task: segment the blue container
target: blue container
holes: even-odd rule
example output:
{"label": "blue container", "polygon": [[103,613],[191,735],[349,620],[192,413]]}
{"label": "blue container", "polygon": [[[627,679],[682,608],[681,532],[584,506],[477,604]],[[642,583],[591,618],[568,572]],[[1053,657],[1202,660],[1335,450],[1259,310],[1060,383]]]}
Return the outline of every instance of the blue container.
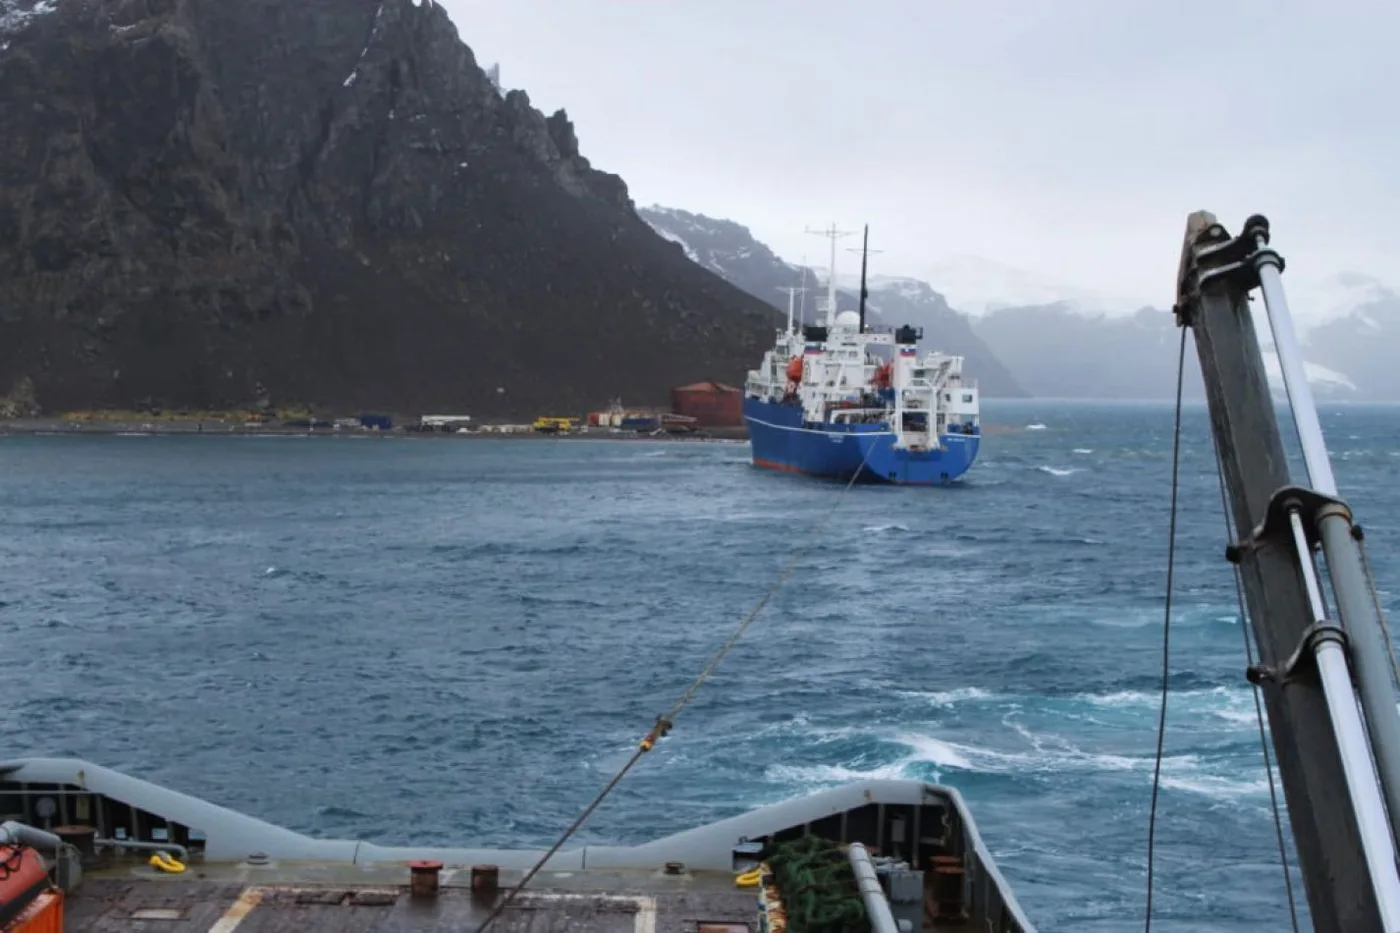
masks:
{"label": "blue container", "polygon": [[370,429],[376,429],[386,431],[392,429],[392,420],[388,415],[368,414],[361,414],[359,417],[360,424],[364,427]]}

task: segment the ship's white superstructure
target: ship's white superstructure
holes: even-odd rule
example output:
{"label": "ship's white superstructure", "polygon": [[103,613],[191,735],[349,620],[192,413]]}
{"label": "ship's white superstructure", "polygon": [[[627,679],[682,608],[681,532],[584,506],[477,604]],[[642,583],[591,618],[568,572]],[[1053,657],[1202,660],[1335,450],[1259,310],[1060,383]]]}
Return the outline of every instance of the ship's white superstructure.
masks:
{"label": "ship's white superstructure", "polygon": [[[757,464],[798,472],[841,476],[868,463],[880,478],[909,483],[944,482],[963,474],[975,458],[980,432],[980,409],[977,386],[962,379],[963,357],[937,352],[918,353],[922,330],[916,327],[874,328],[864,326],[859,311],[838,309],[835,276],[829,271],[826,299],[819,308],[821,324],[795,326],[790,292],[787,327],[778,330],[774,344],[745,381],[745,410]],[[835,239],[842,234],[833,228],[826,233],[832,238],[831,271],[835,268]],[[897,455],[898,463],[886,463],[887,455]]]}

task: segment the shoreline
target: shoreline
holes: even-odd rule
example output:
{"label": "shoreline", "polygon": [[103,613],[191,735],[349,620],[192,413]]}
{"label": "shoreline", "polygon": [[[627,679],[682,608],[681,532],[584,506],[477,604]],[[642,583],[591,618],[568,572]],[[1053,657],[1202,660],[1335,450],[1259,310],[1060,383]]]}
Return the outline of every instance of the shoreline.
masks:
{"label": "shoreline", "polygon": [[747,430],[742,428],[715,428],[688,434],[617,432],[595,429],[566,434],[549,434],[532,431],[514,432],[477,431],[470,433],[419,431],[397,428],[386,431],[347,429],[291,427],[273,424],[254,424],[190,419],[126,420],[79,420],[31,418],[0,421],[0,436],[157,436],[270,437],[297,436],[335,438],[399,438],[437,440],[581,440],[733,443],[747,441]]}
{"label": "shoreline", "polygon": [[[479,431],[471,433],[420,431],[397,428],[386,431],[347,429],[291,427],[282,425],[189,419],[125,420],[77,420],[46,418],[0,420],[0,438],[12,436],[161,436],[372,438],[440,440],[583,441],[693,443],[741,443],[749,441],[747,428],[718,428],[702,429],[693,434],[647,433],[627,432],[593,428],[566,434],[549,434],[532,431],[510,432]],[[1020,432],[1025,428],[1004,424],[983,424],[982,437]]]}

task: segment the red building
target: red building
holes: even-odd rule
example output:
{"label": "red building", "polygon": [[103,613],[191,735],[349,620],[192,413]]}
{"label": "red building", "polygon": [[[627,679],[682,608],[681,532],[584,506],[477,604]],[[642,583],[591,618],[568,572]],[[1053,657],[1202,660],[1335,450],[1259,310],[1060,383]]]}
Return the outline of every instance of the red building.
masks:
{"label": "red building", "polygon": [[713,381],[704,381],[671,389],[672,411],[676,414],[697,418],[696,427],[739,427],[743,426],[741,389]]}

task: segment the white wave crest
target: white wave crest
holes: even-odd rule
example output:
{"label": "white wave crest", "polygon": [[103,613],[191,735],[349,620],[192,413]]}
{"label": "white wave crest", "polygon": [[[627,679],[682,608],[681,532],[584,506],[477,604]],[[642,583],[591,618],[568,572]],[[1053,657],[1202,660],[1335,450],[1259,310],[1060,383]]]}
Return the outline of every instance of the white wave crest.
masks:
{"label": "white wave crest", "polygon": [[993,699],[1001,699],[1000,695],[994,694],[981,688],[970,686],[941,691],[901,691],[900,695],[914,699],[921,699],[936,707],[950,707],[957,704],[966,702]]}

